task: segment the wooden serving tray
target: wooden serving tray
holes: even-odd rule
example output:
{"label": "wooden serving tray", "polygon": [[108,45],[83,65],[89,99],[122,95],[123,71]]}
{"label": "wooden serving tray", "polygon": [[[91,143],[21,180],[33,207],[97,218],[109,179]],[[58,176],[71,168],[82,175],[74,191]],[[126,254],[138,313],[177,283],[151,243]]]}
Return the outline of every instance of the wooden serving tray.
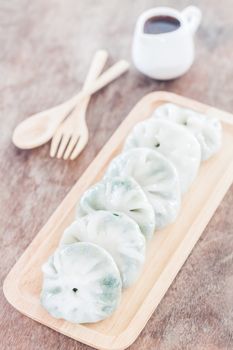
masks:
{"label": "wooden serving tray", "polygon": [[[4,283],[4,293],[9,302],[22,313],[43,324],[55,330],[79,341],[98,349],[111,350],[125,349],[135,341],[166,292],[196,243],[233,180],[233,115],[227,113],[177,95],[165,92],[154,92],[144,97],[133,109],[78,181],[9,273]],[[148,246],[146,262],[141,276],[135,285],[123,292],[122,301],[117,311],[110,318],[95,324],[77,325],[61,320],[54,319],[41,307],[39,299],[42,283],[42,277],[41,266],[55,250],[63,231],[73,221],[76,203],[85,190],[100,179],[111,159],[119,153],[126,135],[131,131],[134,124],[150,116],[154,109],[163,102],[172,102],[218,118],[222,121],[223,129],[223,144],[219,153],[201,165],[198,176],[189,191],[183,198],[180,214],[175,223],[162,231],[157,232]]]}

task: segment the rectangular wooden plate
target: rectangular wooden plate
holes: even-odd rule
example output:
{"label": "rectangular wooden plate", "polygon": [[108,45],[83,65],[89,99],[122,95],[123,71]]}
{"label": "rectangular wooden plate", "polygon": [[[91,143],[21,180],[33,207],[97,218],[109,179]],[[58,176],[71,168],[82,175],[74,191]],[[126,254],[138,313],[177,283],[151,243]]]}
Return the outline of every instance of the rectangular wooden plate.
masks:
{"label": "rectangular wooden plate", "polygon": [[[46,224],[38,234],[9,273],[4,283],[4,293],[9,302],[22,313],[43,324],[59,332],[95,348],[109,350],[113,349],[118,350],[126,348],[135,341],[166,292],[190,253],[233,180],[233,115],[227,113],[177,95],[165,92],[154,92],[144,97],[133,109],[116,131],[66,197]],[[223,129],[223,144],[219,153],[201,165],[198,176],[189,191],[183,198],[180,214],[175,223],[162,231],[156,233],[149,245],[144,270],[136,284],[123,292],[122,301],[117,311],[110,318],[95,324],[77,325],[61,320],[54,319],[41,307],[39,299],[42,282],[41,266],[54,251],[64,230],[74,218],[74,212],[76,204],[83,192],[102,177],[107,165],[115,155],[119,153],[125,138],[135,124],[149,116],[157,106],[165,102],[172,102],[201,112],[207,115],[217,117],[222,121]]]}

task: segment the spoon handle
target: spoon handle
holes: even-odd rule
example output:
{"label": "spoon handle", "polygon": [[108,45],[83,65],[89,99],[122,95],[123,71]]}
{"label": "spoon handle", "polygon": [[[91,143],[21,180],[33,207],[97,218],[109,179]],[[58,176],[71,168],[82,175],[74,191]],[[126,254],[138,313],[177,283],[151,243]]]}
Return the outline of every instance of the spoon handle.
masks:
{"label": "spoon handle", "polygon": [[124,73],[129,69],[129,64],[128,62],[124,60],[120,60],[115,64],[107,70],[89,87],[81,92],[79,97],[83,98],[84,96],[88,96],[93,94],[111,82]]}
{"label": "spoon handle", "polygon": [[69,102],[76,105],[79,100],[84,98],[90,96],[101,89],[108,84],[117,78],[128,70],[130,65],[126,60],[120,60],[108,69],[88,87],[83,89],[83,90],[72,98]]}

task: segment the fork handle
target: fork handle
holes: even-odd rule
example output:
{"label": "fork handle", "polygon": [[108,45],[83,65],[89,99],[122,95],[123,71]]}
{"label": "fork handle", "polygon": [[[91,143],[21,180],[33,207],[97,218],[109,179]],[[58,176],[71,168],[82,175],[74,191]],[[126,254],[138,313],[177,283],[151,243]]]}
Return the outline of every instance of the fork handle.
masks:
{"label": "fork handle", "polygon": [[[83,90],[85,90],[91,87],[93,82],[96,80],[102,71],[107,60],[108,56],[108,55],[107,51],[103,50],[98,50],[95,54],[93,58],[87,75],[83,86]],[[85,120],[86,110],[88,106],[90,99],[90,95],[87,95],[86,97],[82,99],[81,103],[78,103],[70,114],[71,118],[75,119],[77,112],[79,117],[82,116],[85,122]]]}
{"label": "fork handle", "polygon": [[106,50],[98,50],[95,54],[93,58],[87,75],[83,86],[83,90],[88,89],[91,85],[93,81],[95,81],[102,71],[107,60],[108,56],[108,54]]}

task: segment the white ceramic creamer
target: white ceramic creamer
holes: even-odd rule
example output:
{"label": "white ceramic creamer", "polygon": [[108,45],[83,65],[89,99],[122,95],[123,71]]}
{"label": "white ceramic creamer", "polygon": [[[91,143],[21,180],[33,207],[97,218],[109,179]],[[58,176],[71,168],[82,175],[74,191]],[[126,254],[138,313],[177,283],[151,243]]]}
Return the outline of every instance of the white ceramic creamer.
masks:
{"label": "white ceramic creamer", "polygon": [[[151,9],[141,14],[137,22],[134,35],[132,51],[132,55],[134,63],[137,69],[144,74],[152,78],[163,80],[177,78],[186,72],[192,64],[194,59],[194,35],[201,21],[201,11],[196,6],[189,6],[180,12],[172,8],[166,7],[160,7]],[[154,27],[149,28],[154,23]]]}

